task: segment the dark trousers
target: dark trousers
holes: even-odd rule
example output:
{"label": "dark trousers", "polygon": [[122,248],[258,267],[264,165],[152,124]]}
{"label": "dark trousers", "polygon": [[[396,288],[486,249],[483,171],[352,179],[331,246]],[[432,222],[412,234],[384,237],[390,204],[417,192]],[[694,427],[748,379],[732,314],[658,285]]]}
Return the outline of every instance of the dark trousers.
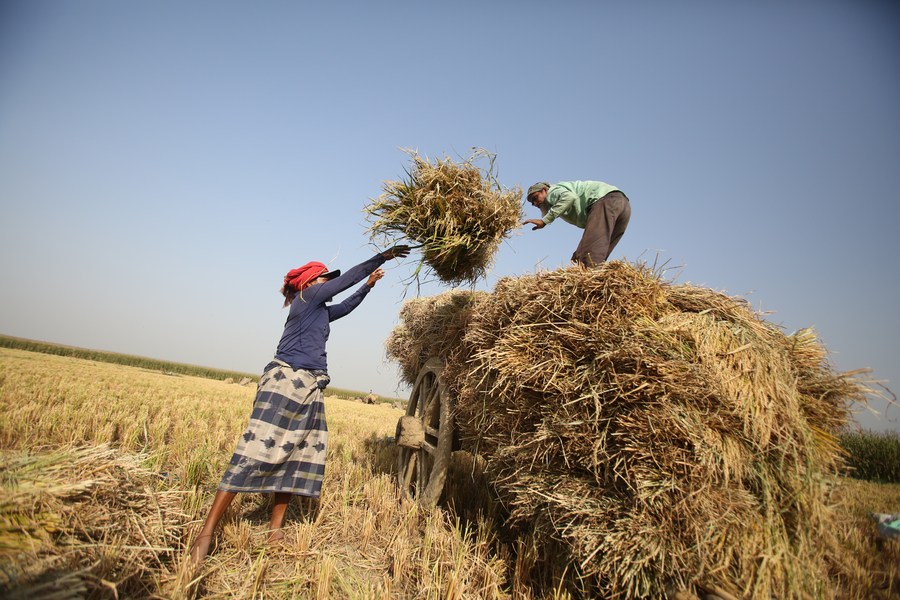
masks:
{"label": "dark trousers", "polygon": [[582,238],[572,257],[572,261],[576,262],[588,267],[600,264],[608,258],[627,228],[631,214],[630,201],[621,191],[613,191],[594,202],[589,209],[587,220]]}

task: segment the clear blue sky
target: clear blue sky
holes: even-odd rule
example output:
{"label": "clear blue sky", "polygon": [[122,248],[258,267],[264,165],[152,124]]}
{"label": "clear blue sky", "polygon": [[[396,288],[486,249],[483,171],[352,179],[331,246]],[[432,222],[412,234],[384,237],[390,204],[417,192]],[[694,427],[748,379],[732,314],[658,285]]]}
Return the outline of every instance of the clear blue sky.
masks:
{"label": "clear blue sky", "polygon": [[[900,13],[894,3],[861,1],[550,2],[155,2],[7,0],[0,7],[0,333],[258,373],[272,355],[285,319],[278,290],[284,272],[312,259],[343,269],[371,256],[362,210],[385,180],[400,177],[409,159],[400,149],[408,146],[430,156],[459,156],[478,146],[496,153],[500,182],[509,187],[545,180],[598,179],[617,185],[632,199],[632,224],[612,257],[667,262],[680,280],[746,297],[788,331],[815,326],[840,370],[868,367],[895,389],[900,388],[900,248],[897,174],[900,169]],[[328,352],[334,385],[400,396],[395,367],[384,359],[383,343],[396,323],[412,261],[392,267],[358,311],[334,325]],[[560,221],[541,231],[521,230],[498,254],[496,267],[480,289],[491,289],[498,277],[565,265],[579,238],[580,230]],[[900,409],[892,408],[885,419],[863,414],[865,427],[900,429]]]}

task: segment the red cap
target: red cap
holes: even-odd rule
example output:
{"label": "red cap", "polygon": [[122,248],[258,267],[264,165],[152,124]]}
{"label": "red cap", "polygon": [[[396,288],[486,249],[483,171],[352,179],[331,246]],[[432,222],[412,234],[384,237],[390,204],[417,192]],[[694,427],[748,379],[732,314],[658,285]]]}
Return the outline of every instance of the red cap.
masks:
{"label": "red cap", "polygon": [[293,287],[295,290],[302,291],[313,281],[319,277],[326,276],[329,280],[340,275],[339,270],[329,272],[327,267],[323,263],[314,261],[290,271],[284,276],[284,285]]}

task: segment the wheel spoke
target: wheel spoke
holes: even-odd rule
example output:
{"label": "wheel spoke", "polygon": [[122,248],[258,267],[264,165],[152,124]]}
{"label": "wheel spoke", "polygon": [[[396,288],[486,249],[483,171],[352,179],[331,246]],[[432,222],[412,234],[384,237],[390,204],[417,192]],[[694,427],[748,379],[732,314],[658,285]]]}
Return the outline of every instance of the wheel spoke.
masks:
{"label": "wheel spoke", "polygon": [[425,424],[430,420],[430,416],[433,411],[432,407],[437,390],[437,386],[431,375],[423,380],[423,385],[420,389],[418,408],[419,408],[418,415]]}
{"label": "wheel spoke", "polygon": [[406,494],[410,496],[410,485],[412,481],[413,472],[416,470],[417,456],[417,452],[406,451],[410,454],[407,466],[406,471],[403,477],[403,489]]}
{"label": "wheel spoke", "polygon": [[428,474],[425,468],[425,455],[424,451],[420,450],[416,451],[416,455],[422,454],[421,455],[422,460],[418,470],[417,495],[420,494],[427,484],[427,476]]}
{"label": "wheel spoke", "polygon": [[416,415],[421,409],[421,403],[420,401],[422,389],[422,381],[418,380],[411,393],[407,408],[407,415]]}
{"label": "wheel spoke", "polygon": [[436,415],[439,409],[439,398],[429,398],[429,401],[425,407],[424,413],[421,418],[423,427],[427,428],[436,425]]}

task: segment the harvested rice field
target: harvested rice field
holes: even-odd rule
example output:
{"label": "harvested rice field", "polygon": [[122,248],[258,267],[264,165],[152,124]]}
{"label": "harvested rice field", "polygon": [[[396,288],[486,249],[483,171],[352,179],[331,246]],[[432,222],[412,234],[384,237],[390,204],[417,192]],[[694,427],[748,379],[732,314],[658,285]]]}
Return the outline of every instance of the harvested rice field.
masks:
{"label": "harvested rice field", "polygon": [[185,551],[199,527],[249,413],[254,390],[232,384],[187,376],[170,376],[137,368],[0,348],[0,481],[0,596],[19,598],[459,598],[508,597],[505,568],[490,526],[465,529],[447,511],[420,512],[415,505],[401,507],[393,480],[394,448],[387,440],[402,412],[388,404],[372,405],[330,397],[326,401],[330,437],[323,497],[319,503],[292,502],[286,521],[286,543],[276,548],[266,547],[267,499],[264,495],[239,495],[225,517],[217,543],[203,569],[195,578],[185,570]]}

